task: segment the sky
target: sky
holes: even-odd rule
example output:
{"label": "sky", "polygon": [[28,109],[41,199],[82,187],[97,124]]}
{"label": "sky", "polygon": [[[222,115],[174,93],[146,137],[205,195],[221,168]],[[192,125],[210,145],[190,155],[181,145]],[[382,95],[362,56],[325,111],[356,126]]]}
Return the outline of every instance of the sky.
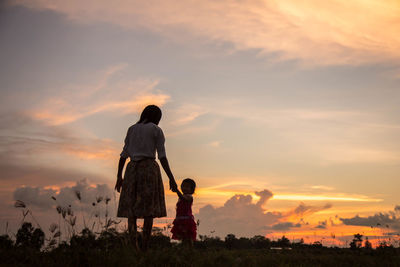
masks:
{"label": "sky", "polygon": [[[178,185],[183,178],[192,177],[197,184],[193,207],[195,218],[200,220],[198,233],[222,237],[230,233],[240,236],[262,235],[273,238],[285,235],[295,239],[302,237],[308,242],[323,240],[326,244],[343,245],[351,235],[360,232],[374,240],[382,236],[399,239],[400,229],[400,139],[400,70],[400,3],[394,0],[333,1],[259,1],[253,0],[191,1],[108,1],[16,0],[1,2],[0,11],[0,233],[15,231],[22,219],[21,210],[14,207],[15,200],[23,200],[34,215],[26,217],[45,227],[59,217],[54,207],[71,205],[81,212],[81,223],[106,211],[114,217],[119,194],[114,191],[118,161],[128,127],[135,123],[146,104],[157,104],[164,113],[160,125],[166,137],[167,156]],[[168,216],[155,222],[160,226],[171,223],[175,215],[176,195],[168,190],[167,177],[163,172]],[[100,196],[111,199],[109,204],[97,200]],[[81,200],[76,197],[77,190],[82,194]]]}

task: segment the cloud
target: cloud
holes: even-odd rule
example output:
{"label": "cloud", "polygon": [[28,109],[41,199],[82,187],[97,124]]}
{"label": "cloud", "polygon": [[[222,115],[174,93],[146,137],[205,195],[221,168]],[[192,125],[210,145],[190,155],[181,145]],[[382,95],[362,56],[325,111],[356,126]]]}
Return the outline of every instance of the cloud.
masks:
{"label": "cloud", "polygon": [[318,207],[304,204],[302,201],[295,209],[288,213],[291,215],[295,215],[301,217],[318,212],[324,210],[328,209],[332,207],[331,203],[330,205],[329,203],[323,206]]}
{"label": "cloud", "polygon": [[310,187],[313,189],[319,190],[323,190],[330,191],[336,189],[333,187],[321,185],[315,185]]}
{"label": "cloud", "polygon": [[[204,134],[204,128],[215,131],[226,120],[233,119],[238,123],[250,128],[261,124],[263,129],[268,129],[267,134],[273,134],[280,150],[274,155],[287,160],[288,154],[296,160],[311,161],[324,165],[371,163],[390,165],[396,164],[400,159],[399,149],[392,145],[388,146],[385,140],[390,140],[391,136],[399,134],[399,125],[381,122],[388,119],[384,115],[367,111],[318,108],[280,108],[272,106],[268,108],[257,106],[246,98],[204,99],[195,99],[193,105],[185,106],[185,111],[189,114],[202,110],[207,110],[206,114],[200,117],[212,118],[210,122],[200,126],[203,122],[196,119],[196,125],[189,125],[183,129],[176,127],[168,127],[169,135],[188,134]],[[281,156],[282,145],[288,147]],[[257,136],[260,126],[251,134]],[[271,149],[274,144],[268,144]],[[224,144],[229,145],[224,139]],[[250,138],[249,142],[254,141]]]}
{"label": "cloud", "polygon": [[272,193],[267,190],[255,193],[261,197],[258,202],[254,204],[252,202],[252,197],[249,195],[236,195],[227,200],[223,206],[215,208],[211,205],[207,205],[199,209],[199,213],[194,216],[201,221],[199,231],[204,234],[208,234],[212,231],[221,236],[225,236],[230,233],[240,236],[252,236],[261,233],[266,225],[270,225],[277,222],[283,216],[279,213],[265,212],[261,206],[266,203],[266,201],[272,197]]}
{"label": "cloud", "polygon": [[381,227],[390,228],[398,230],[400,230],[400,216],[397,215],[399,211],[398,206],[394,207],[394,211],[390,211],[385,213],[377,213],[374,215],[366,217],[361,217],[357,215],[351,218],[340,218],[341,221],[346,225],[364,226],[373,227]]}
{"label": "cloud", "polygon": [[[21,200],[29,207],[36,207],[42,210],[49,210],[53,209],[58,205],[65,207],[71,205],[73,210],[77,212],[81,209],[89,213],[99,209],[97,206],[101,206],[101,210],[105,210],[105,205],[102,205],[106,199],[115,200],[115,194],[111,188],[106,184],[90,184],[87,179],[83,179],[70,186],[59,187],[55,189],[43,187],[37,187],[25,186],[16,188],[13,194],[14,200]],[[109,205],[110,214],[115,215],[115,205]],[[81,199],[79,200],[77,196],[78,192]],[[102,199],[100,203],[98,202],[100,196]],[[57,198],[53,201],[52,197]],[[95,203],[95,207],[93,207],[93,203]],[[79,210],[75,210],[78,208],[79,206]]]}
{"label": "cloud", "polygon": [[96,159],[108,161],[113,160],[118,156],[121,145],[109,139],[103,139],[90,136],[81,135],[66,127],[60,126],[49,125],[43,122],[31,118],[28,114],[22,113],[9,113],[0,117],[0,157],[21,160],[25,160],[29,159],[31,163],[36,160],[42,155],[49,154],[70,155],[76,158],[89,160]]}
{"label": "cloud", "polygon": [[[272,104],[267,107],[258,106],[245,97],[239,98],[228,98],[221,99],[204,99],[200,98],[194,99],[192,105],[185,105],[185,109],[177,108],[189,114],[204,110],[208,111],[182,127],[177,127],[173,125],[166,125],[166,129],[169,136],[215,134],[224,123],[230,120],[234,120],[236,125],[241,125],[243,129],[248,129],[254,138],[248,138],[248,150],[252,144],[256,147],[255,140],[264,140],[271,150],[275,150],[274,159],[287,161],[288,157],[295,161],[305,163],[311,162],[325,166],[330,165],[368,163],[391,165],[396,164],[400,158],[399,148],[390,143],[391,137],[399,134],[399,126],[395,123],[381,123],[386,120],[387,115],[353,109],[299,108],[279,108]],[[213,137],[212,141],[222,141],[225,148],[229,148],[231,142],[230,137],[225,135],[223,139]],[[261,138],[263,132],[275,139],[273,143]],[[321,187],[317,189],[329,190],[329,187]],[[262,125],[261,129],[253,125]],[[172,119],[178,119],[179,115]]]}
{"label": "cloud", "polygon": [[199,105],[189,104],[183,104],[178,108],[174,110],[170,114],[171,120],[173,121],[172,124],[175,125],[179,126],[191,123],[192,122],[201,116],[207,113],[207,110],[203,107]]}
{"label": "cloud", "polygon": [[[102,112],[106,112],[113,116],[119,116],[134,112],[139,112],[146,104],[153,103],[161,106],[169,99],[168,95],[162,93],[155,88],[159,81],[152,79],[131,79],[126,64],[116,64],[98,73],[86,84],[80,84],[66,85],[43,96],[40,101],[28,104],[18,112],[5,111],[0,114],[0,157],[14,166],[13,162],[17,162],[21,165],[42,166],[47,170],[50,157],[53,164],[63,161],[63,164],[56,166],[60,169],[73,165],[77,168],[88,170],[90,166],[81,166],[82,163],[92,161],[115,162],[121,150],[121,144],[110,139],[97,137],[81,125],[65,125],[78,120]],[[96,167],[91,170],[100,173],[100,168]]]}
{"label": "cloud", "polygon": [[325,221],[319,221],[317,226],[314,228],[321,229],[326,229],[327,227],[327,220],[323,220]]}
{"label": "cloud", "polygon": [[254,192],[259,198],[257,202],[253,203],[253,197],[250,195],[239,194],[235,195],[226,201],[224,205],[220,207],[215,207],[211,205],[207,205],[199,209],[198,214],[195,214],[195,218],[200,220],[199,233],[208,235],[215,230],[215,234],[222,237],[232,233],[238,236],[252,236],[261,234],[265,234],[270,231],[274,231],[287,230],[291,228],[300,228],[302,224],[299,222],[299,217],[305,216],[330,207],[330,204],[320,207],[309,206],[302,203],[297,207],[287,212],[269,211],[265,208],[266,203],[273,197],[272,191],[266,190]]}
{"label": "cloud", "polygon": [[295,223],[289,222],[285,222],[281,223],[278,223],[272,226],[272,229],[275,230],[283,231],[286,230],[290,230],[292,228],[297,228],[301,227],[301,224],[299,223],[293,224]]}
{"label": "cloud", "polygon": [[127,65],[121,64],[112,66],[100,73],[98,79],[89,84],[70,85],[68,88],[57,91],[57,95],[49,96],[30,111],[34,119],[41,120],[52,125],[60,125],[70,123],[78,120],[98,113],[107,112],[115,114],[126,114],[139,112],[148,104],[164,105],[169,98],[169,96],[158,91],[154,88],[158,85],[158,80],[141,79],[131,80],[119,77],[118,79],[114,78],[118,74],[124,77],[122,71],[126,69]]}
{"label": "cloud", "polygon": [[53,0],[18,0],[13,3],[37,9],[46,9],[65,14],[70,20],[86,23],[107,22],[131,29],[144,28],[182,42],[193,39],[220,45],[226,43],[231,44],[228,51],[255,50],[262,54],[273,54],[276,59],[290,60],[295,59],[312,65],[331,64],[359,64],[399,59],[400,37],[395,33],[399,31],[398,21],[400,12],[400,7],[395,0],[382,2],[378,0],[360,1],[352,1],[338,0],[323,2],[317,0],[296,2],[287,0],[270,2],[248,0],[242,1],[225,0],[221,1],[203,0],[183,1],[169,0],[129,1],[120,0],[115,6],[104,0],[96,1],[95,6],[92,2]]}
{"label": "cloud", "polygon": [[301,202],[300,202],[298,206],[286,212],[282,212],[283,216],[285,220],[294,221],[300,220],[301,221],[305,218],[303,217],[309,216],[318,212],[332,208],[332,204],[328,203],[322,206],[318,206],[306,205],[305,203]]}
{"label": "cloud", "polygon": [[0,157],[3,161],[0,165],[0,169],[2,174],[0,179],[3,192],[10,192],[10,197],[4,200],[8,202],[12,198],[12,194],[16,188],[27,187],[35,187],[46,188],[55,190],[64,186],[71,185],[71,181],[74,181],[86,178],[99,183],[104,183],[108,182],[107,177],[95,174],[88,171],[74,168],[63,168],[59,166],[44,166],[27,164],[23,162],[17,163],[7,162],[8,159]]}
{"label": "cloud", "polygon": [[[24,114],[18,113],[0,114],[0,163],[2,191],[9,195],[5,201],[10,202],[11,195],[15,188],[23,186],[36,186],[40,187],[53,186],[64,186],[72,181],[84,178],[99,182],[105,182],[109,181],[111,165],[118,160],[121,144],[108,139],[104,139],[86,135],[61,125],[56,126],[37,121]],[[40,192],[46,194],[51,191]]]}
{"label": "cloud", "polygon": [[56,191],[52,189],[47,189],[36,187],[20,187],[15,190],[13,194],[14,198],[14,200],[20,200],[29,205],[35,206],[45,210],[51,209],[54,204],[53,202],[52,204],[51,196],[56,195]]}
{"label": "cloud", "polygon": [[[26,220],[36,223],[45,231],[49,228],[50,224],[56,222],[61,218],[56,207],[60,207],[66,211],[72,211],[71,216],[76,217],[76,226],[75,230],[80,231],[86,225],[98,232],[104,225],[106,216],[116,222],[122,222],[117,226],[121,230],[126,229],[124,221],[116,218],[116,211],[118,204],[115,192],[106,183],[92,183],[87,179],[80,179],[82,180],[72,182],[71,180],[67,183],[48,186],[20,186],[15,189],[9,197],[2,193],[0,216],[0,223],[10,222],[10,232],[16,232],[21,219],[21,210],[13,207],[12,199],[23,201],[31,212],[32,216],[28,215]],[[64,230],[61,239],[66,237]],[[76,196],[79,191],[80,199]]]}
{"label": "cloud", "polygon": [[397,164],[400,160],[400,155],[397,151],[389,149],[379,149],[367,147],[359,147],[351,146],[353,147],[345,146],[333,146],[327,146],[321,150],[325,150],[325,153],[323,153],[327,162],[344,163],[374,163]]}
{"label": "cloud", "polygon": [[221,143],[221,141],[213,141],[209,143],[208,142],[208,146],[215,148],[219,147]]}
{"label": "cloud", "polygon": [[278,194],[273,197],[276,200],[288,200],[311,201],[334,201],[357,202],[380,202],[384,199],[380,199],[370,198],[366,196],[362,195],[338,194],[329,194],[325,195],[317,194],[289,194],[281,193],[283,194]]}

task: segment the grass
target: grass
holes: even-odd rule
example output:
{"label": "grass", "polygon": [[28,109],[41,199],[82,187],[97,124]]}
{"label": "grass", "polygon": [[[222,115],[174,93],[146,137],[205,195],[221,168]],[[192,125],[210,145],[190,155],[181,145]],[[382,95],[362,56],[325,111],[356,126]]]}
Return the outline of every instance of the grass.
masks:
{"label": "grass", "polygon": [[400,266],[400,256],[399,251],[366,253],[359,253],[346,249],[302,250],[289,250],[275,251],[268,249],[247,249],[243,250],[222,248],[192,249],[184,248],[178,245],[170,247],[160,248],[152,248],[147,253],[136,252],[131,245],[126,245],[120,247],[107,250],[99,248],[75,247],[68,247],[58,248],[48,252],[26,249],[13,249],[6,251],[2,251],[0,259],[1,266],[336,266]]}
{"label": "grass", "polygon": [[5,235],[0,237],[0,266],[325,266],[400,266],[400,248],[386,247],[375,249],[358,248],[354,249],[346,248],[329,248],[320,246],[302,245],[298,243],[290,245],[289,249],[274,250],[266,243],[262,246],[252,246],[252,239],[247,239],[247,247],[243,247],[238,240],[244,240],[239,238],[233,247],[232,245],[232,236],[224,240],[213,238],[204,238],[196,242],[194,247],[190,248],[176,243],[170,243],[170,238],[159,233],[152,236],[150,250],[146,252],[139,252],[134,249],[127,232],[120,233],[112,229],[104,230],[100,235],[96,235],[88,229],[83,230],[80,234],[72,236],[69,242],[62,242],[52,249],[44,248],[40,249],[38,243],[40,239],[35,239],[33,234],[37,229],[25,227],[31,231],[24,231],[23,239],[15,242]]}

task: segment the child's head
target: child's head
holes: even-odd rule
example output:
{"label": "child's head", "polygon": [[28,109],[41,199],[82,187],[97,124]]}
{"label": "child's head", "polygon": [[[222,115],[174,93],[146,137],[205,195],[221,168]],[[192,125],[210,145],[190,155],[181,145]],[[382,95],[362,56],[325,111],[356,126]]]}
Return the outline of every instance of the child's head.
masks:
{"label": "child's head", "polygon": [[193,194],[195,190],[196,186],[196,185],[195,181],[189,178],[187,178],[183,180],[181,184],[181,189],[184,194]]}

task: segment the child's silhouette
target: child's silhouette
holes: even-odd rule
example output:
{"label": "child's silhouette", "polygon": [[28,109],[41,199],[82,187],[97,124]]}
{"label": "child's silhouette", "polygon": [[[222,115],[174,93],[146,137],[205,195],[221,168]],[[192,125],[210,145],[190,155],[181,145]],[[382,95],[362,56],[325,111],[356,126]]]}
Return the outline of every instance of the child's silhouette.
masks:
{"label": "child's silhouette", "polygon": [[171,230],[172,234],[172,239],[181,240],[185,243],[188,243],[190,247],[196,239],[196,224],[192,212],[192,207],[193,199],[192,195],[194,192],[196,187],[196,183],[191,178],[187,178],[182,181],[181,187],[182,193],[177,188],[176,192],[179,198],[176,207],[176,217],[173,222],[173,226]]}

